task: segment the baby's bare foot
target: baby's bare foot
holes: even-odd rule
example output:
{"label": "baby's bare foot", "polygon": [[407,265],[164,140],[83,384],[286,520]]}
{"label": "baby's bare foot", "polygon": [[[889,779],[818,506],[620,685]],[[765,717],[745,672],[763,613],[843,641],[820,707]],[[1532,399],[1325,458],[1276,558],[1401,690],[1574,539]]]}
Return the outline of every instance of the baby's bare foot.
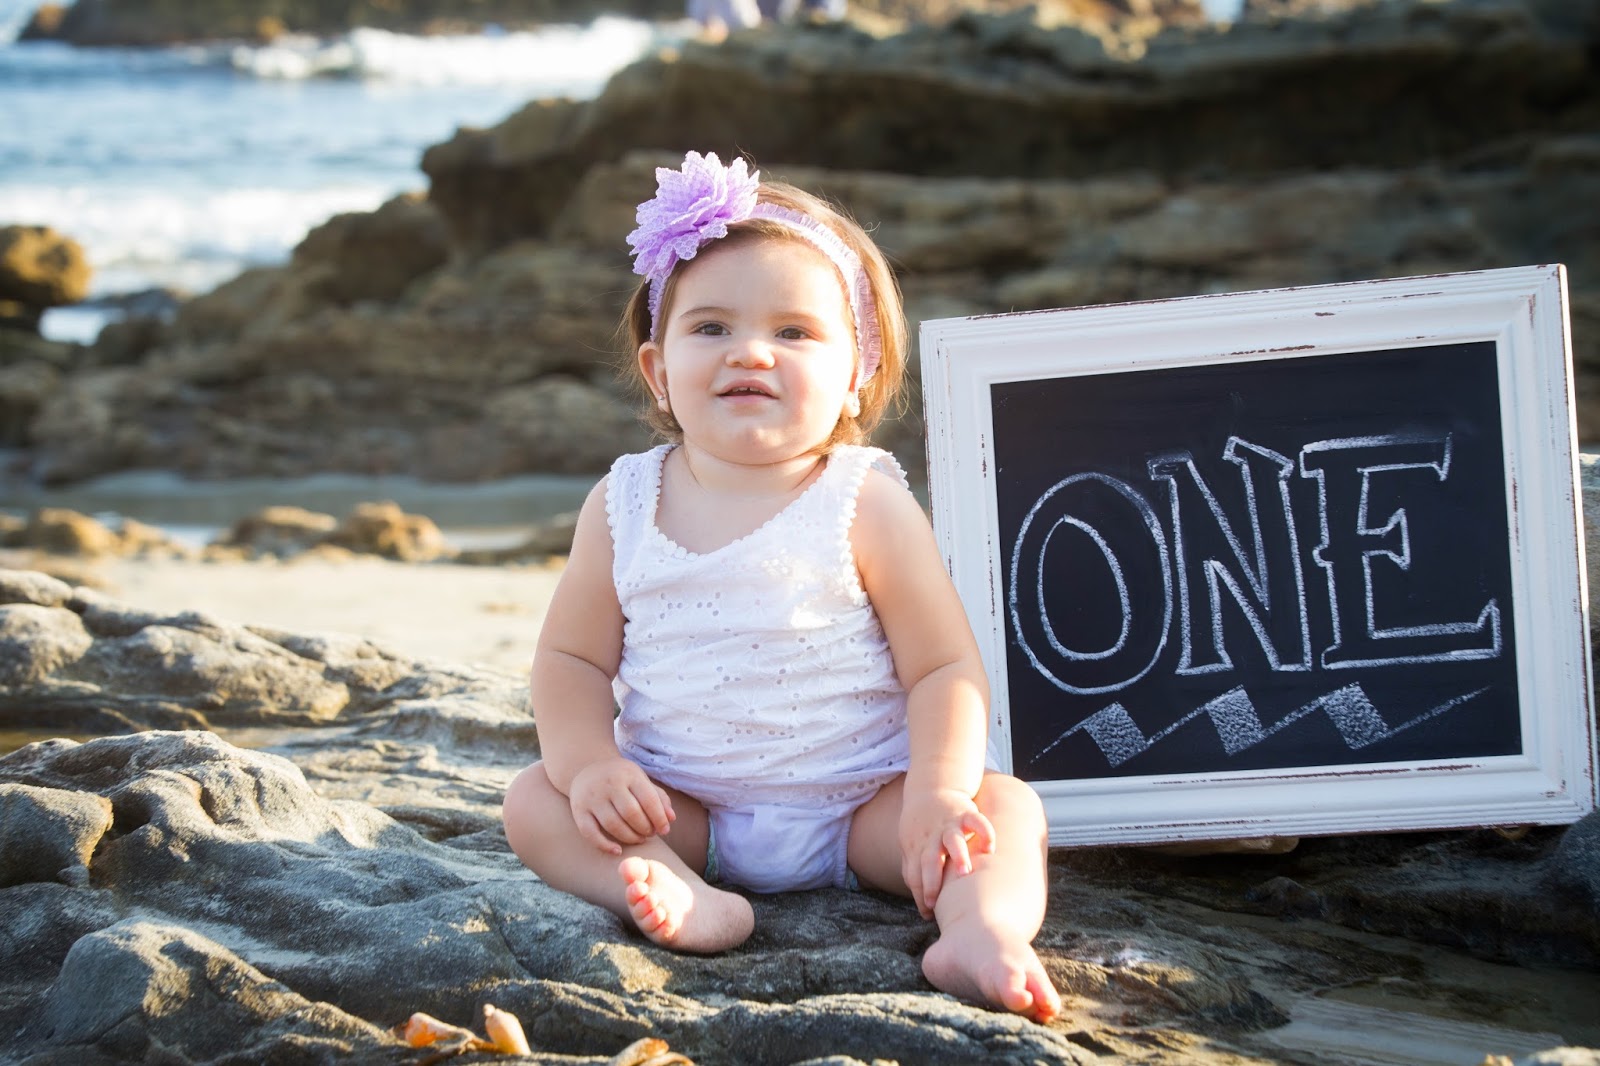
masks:
{"label": "baby's bare foot", "polygon": [[687,882],[663,862],[634,856],[622,860],[617,870],[625,885],[625,896],[633,919],[643,933],[660,945],[684,952],[715,953],[737,946],[751,935],[754,924],[753,909],[745,897],[709,886],[702,881]]}
{"label": "baby's bare foot", "polygon": [[1060,997],[1033,948],[1025,939],[1014,943],[1003,935],[982,929],[956,929],[945,933],[925,952],[922,965],[924,975],[936,988],[961,998],[980,1002],[1031,1018],[1041,1023],[1048,1022],[1061,1011]]}

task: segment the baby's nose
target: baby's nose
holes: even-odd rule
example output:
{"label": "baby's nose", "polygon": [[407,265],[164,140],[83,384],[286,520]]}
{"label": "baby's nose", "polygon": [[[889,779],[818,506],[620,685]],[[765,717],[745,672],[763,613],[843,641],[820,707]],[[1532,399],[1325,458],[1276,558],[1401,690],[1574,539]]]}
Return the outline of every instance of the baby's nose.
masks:
{"label": "baby's nose", "polygon": [[740,338],[731,346],[728,358],[730,364],[749,367],[764,367],[773,365],[774,358],[771,346],[762,338]]}

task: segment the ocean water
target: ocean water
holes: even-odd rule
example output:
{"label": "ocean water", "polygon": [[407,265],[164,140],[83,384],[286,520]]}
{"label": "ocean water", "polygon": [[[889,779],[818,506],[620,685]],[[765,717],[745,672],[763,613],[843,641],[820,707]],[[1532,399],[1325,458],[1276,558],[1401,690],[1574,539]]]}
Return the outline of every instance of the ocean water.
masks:
{"label": "ocean water", "polygon": [[423,38],[363,29],[337,39],[286,38],[269,47],[219,45],[142,49],[76,49],[51,43],[15,42],[36,0],[0,0],[0,224],[47,224],[79,241],[95,269],[88,305],[48,312],[43,330],[56,339],[88,341],[116,314],[114,297],[159,287],[190,294],[207,291],[249,266],[282,262],[308,230],[338,212],[373,209],[400,192],[427,188],[418,164],[424,148],[449,138],[458,127],[493,125],[534,97],[593,97],[612,73],[648,51],[685,36],[688,26],[603,17],[586,26],[551,26],[540,31]]}

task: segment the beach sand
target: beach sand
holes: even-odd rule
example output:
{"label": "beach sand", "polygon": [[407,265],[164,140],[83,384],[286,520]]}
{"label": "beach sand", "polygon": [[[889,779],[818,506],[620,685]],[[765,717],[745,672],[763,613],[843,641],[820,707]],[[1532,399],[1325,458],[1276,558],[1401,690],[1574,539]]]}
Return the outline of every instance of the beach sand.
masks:
{"label": "beach sand", "polygon": [[404,564],[373,557],[357,557],[344,562],[310,558],[302,561],[218,563],[174,560],[107,559],[94,562],[84,569],[106,594],[133,606],[160,611],[200,610],[225,621],[273,627],[303,634],[329,632],[357,635],[425,660],[487,666],[515,675],[525,675],[546,609],[561,571],[557,566],[482,567],[450,564]]}

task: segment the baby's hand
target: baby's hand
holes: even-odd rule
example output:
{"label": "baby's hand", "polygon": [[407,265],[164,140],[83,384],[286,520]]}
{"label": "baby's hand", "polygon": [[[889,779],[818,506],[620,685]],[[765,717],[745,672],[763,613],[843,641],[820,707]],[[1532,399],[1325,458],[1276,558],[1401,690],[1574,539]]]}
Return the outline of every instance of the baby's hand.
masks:
{"label": "baby's hand", "polygon": [[915,793],[905,792],[900,821],[900,836],[903,876],[922,917],[931,918],[947,872],[959,876],[970,873],[973,867],[972,855],[990,853],[994,847],[994,829],[989,819],[980,812],[970,796],[957,789],[938,789]]}
{"label": "baby's hand", "polygon": [[675,816],[668,794],[651,780],[637,764],[623,757],[599,760],[584,767],[574,776],[569,793],[569,800],[575,823],[581,835],[604,852],[620,856],[623,845],[636,845],[655,835],[667,833]]}

